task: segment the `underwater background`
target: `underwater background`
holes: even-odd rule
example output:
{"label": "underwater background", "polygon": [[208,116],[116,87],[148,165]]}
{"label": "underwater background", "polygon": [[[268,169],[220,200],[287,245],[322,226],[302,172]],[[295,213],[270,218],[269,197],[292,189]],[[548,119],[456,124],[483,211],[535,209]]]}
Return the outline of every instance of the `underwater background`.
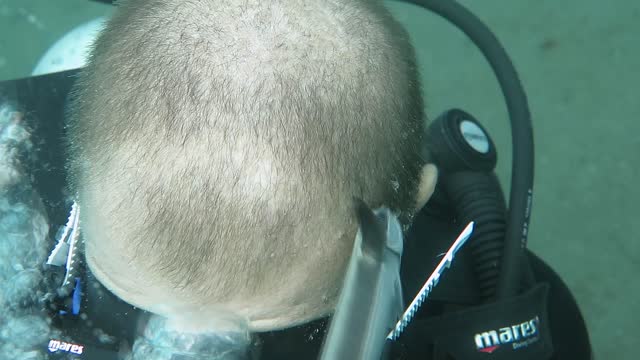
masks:
{"label": "underwater background", "polygon": [[[463,2],[493,30],[513,60],[528,96],[533,122],[536,157],[534,194],[529,246],[558,272],[574,294],[587,322],[596,359],[635,359],[640,331],[640,214],[640,94],[640,2],[622,0],[607,2],[588,0],[549,1],[531,0],[510,1],[492,0]],[[505,192],[509,193],[511,137],[505,105],[493,73],[475,46],[456,29],[435,15],[415,6],[393,1],[386,1],[393,13],[409,30],[417,51],[429,119],[452,107],[460,107],[473,114],[489,131],[498,148],[499,160],[497,171]],[[113,12],[110,6],[87,0],[0,0],[0,80],[29,76],[40,58],[57,39],[77,26]]]}

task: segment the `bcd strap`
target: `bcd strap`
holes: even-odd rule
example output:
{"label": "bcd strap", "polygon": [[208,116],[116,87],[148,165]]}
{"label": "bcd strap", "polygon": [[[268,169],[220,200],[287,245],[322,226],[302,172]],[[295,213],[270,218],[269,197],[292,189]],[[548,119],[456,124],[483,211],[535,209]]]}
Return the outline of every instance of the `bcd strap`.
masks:
{"label": "bcd strap", "polygon": [[532,360],[549,359],[553,352],[550,330],[547,314],[547,300],[549,287],[548,283],[540,283],[525,293],[506,300],[448,313],[435,317],[415,320],[411,337],[418,336],[422,339],[422,343],[430,343],[459,360],[504,360]]}

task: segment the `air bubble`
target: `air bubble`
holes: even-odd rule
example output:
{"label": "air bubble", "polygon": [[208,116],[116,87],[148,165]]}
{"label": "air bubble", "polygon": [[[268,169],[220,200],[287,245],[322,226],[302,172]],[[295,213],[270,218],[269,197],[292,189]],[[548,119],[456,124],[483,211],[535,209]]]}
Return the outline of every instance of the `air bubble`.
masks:
{"label": "air bubble", "polygon": [[400,186],[398,181],[397,180],[393,180],[392,179],[391,184],[392,187],[395,192],[398,192],[399,188],[399,186]]}

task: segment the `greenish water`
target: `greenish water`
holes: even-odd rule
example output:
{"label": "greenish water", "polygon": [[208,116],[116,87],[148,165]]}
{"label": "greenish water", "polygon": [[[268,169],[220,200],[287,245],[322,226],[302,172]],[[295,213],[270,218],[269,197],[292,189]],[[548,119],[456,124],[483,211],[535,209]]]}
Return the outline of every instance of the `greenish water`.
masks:
{"label": "greenish water", "polygon": [[[559,2],[527,0],[512,2],[488,0],[482,2],[466,0],[466,4],[492,28],[512,56],[528,94],[534,122],[536,149],[536,173],[530,247],[551,265],[562,276],[574,293],[587,321],[597,359],[635,359],[634,352],[640,327],[638,321],[640,290],[640,224],[637,220],[640,192],[637,188],[640,172],[637,159],[640,152],[640,107],[637,87],[640,82],[640,47],[637,40],[640,35],[640,3],[633,1],[617,1],[615,6],[589,0]],[[416,45],[421,66],[428,114],[432,118],[450,107],[461,107],[473,113],[489,130],[499,149],[500,161],[497,171],[503,183],[508,185],[510,166],[510,141],[506,112],[497,86],[488,67],[472,45],[452,28],[432,15],[407,5],[389,3],[395,15],[408,27]],[[109,6],[85,0],[0,0],[0,80],[28,76],[39,58],[55,40],[79,24],[110,12]]]}

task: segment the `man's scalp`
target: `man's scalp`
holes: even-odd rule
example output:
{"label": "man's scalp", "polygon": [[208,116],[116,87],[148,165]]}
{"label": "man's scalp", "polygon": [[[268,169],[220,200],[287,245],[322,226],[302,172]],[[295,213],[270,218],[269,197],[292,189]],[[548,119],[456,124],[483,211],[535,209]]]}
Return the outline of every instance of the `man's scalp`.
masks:
{"label": "man's scalp", "polygon": [[[124,1],[96,43],[90,63],[77,82],[68,129],[69,173],[72,190],[91,211],[85,213],[87,242],[120,242],[133,252],[130,261],[138,261],[178,288],[194,286],[203,294],[227,302],[238,296],[264,296],[277,291],[274,284],[292,278],[292,268],[307,272],[321,264],[335,267],[318,279],[309,274],[306,287],[336,287],[349,254],[356,226],[350,200],[355,196],[376,207],[385,204],[402,213],[406,222],[412,210],[421,165],[420,151],[423,141],[423,107],[414,53],[405,30],[393,20],[380,1],[163,1]],[[310,301],[291,279],[288,284],[297,295],[281,295],[300,303]]]}

